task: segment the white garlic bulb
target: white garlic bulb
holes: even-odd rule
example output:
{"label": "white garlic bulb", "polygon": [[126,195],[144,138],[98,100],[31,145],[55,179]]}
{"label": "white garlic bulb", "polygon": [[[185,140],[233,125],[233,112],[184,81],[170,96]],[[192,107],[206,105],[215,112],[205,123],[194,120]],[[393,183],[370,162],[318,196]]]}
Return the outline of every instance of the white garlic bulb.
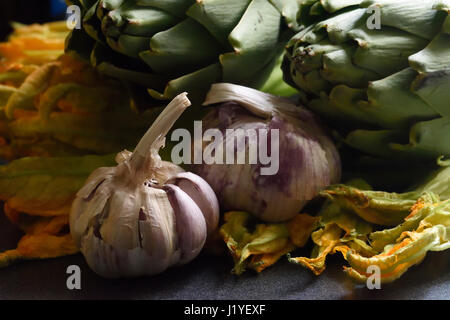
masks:
{"label": "white garlic bulb", "polygon": [[185,264],[195,258],[202,249],[208,234],[218,227],[219,213],[218,200],[210,186],[201,178],[191,173],[187,173],[172,163],[161,160],[158,151],[164,144],[166,135],[175,122],[190,103],[185,93],[177,96],[163,111],[139,143],[133,153],[126,151],[119,153],[116,158],[117,167],[99,168],[92,173],[72,204],[70,219],[71,234],[90,267],[98,274],[106,278],[128,277],[157,274],[172,266]]}

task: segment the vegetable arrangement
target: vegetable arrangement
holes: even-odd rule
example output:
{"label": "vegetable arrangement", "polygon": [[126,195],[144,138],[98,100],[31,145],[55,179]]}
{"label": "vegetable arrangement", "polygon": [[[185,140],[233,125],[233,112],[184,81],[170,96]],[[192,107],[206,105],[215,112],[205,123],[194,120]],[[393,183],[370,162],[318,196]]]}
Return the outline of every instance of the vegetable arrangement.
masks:
{"label": "vegetable arrangement", "polygon": [[0,265],[4,266],[21,259],[47,258],[76,253],[78,250],[68,231],[70,206],[76,194],[92,171],[99,167],[114,165],[114,153],[135,145],[139,139],[158,114],[158,109],[144,111],[139,114],[133,110],[126,88],[118,82],[101,76],[90,66],[71,55],[64,55],[64,40],[67,33],[65,22],[45,25],[18,26],[7,42],[0,44],[1,63],[0,86],[0,159],[10,161],[0,167],[0,199],[4,201],[4,211],[9,220],[26,233],[18,244],[17,248],[0,254]]}
{"label": "vegetable arrangement", "polygon": [[[260,272],[284,257],[318,275],[326,269],[326,257],[339,252],[348,264],[343,270],[355,281],[367,281],[369,265],[380,267],[382,283],[396,280],[412,266],[421,262],[428,252],[450,249],[450,188],[449,137],[450,3],[446,0],[283,1],[271,0],[116,0],[72,1],[67,2],[82,9],[82,27],[67,34],[63,55],[59,25],[20,27],[0,50],[0,158],[11,161],[0,168],[0,199],[5,202],[5,215],[26,233],[15,249],[0,254],[0,267],[21,259],[49,258],[81,251],[90,267],[99,275],[110,278],[152,275],[189,262],[217,238],[233,257],[233,273],[240,274],[250,269]],[[184,168],[168,161],[164,140],[174,126],[192,130],[192,120],[202,120],[201,141],[193,140]],[[424,180],[414,172],[419,184],[393,190],[384,167],[405,162],[422,164]],[[351,157],[365,160],[370,172],[348,172]],[[375,172],[380,177],[376,191],[362,178]],[[297,249],[313,244],[311,256],[299,256]],[[369,28],[369,23],[379,12],[380,28]],[[139,102],[135,93],[144,87],[149,93]],[[34,30],[25,41],[21,27]],[[227,162],[229,149],[236,161]],[[198,153],[204,157],[200,164],[196,159]]]}
{"label": "vegetable arrangement", "polygon": [[[225,218],[226,222],[220,231],[235,262],[234,273],[241,274],[248,268],[260,272],[274,263],[282,256],[289,252],[288,261],[308,268],[318,276],[326,269],[326,256],[339,252],[350,265],[343,270],[353,279],[364,283],[371,274],[366,271],[369,266],[377,266],[381,269],[381,283],[390,282],[398,278],[412,266],[422,261],[428,251],[441,251],[450,248],[449,197],[450,167],[440,169],[423,185],[412,191],[400,194],[368,190],[369,186],[360,180],[350,182],[346,185],[334,185],[322,191],[319,195],[327,199],[317,215],[300,214],[288,222],[280,224],[265,224],[252,221],[246,212],[229,212]],[[311,257],[293,257],[296,249],[304,246],[310,235],[314,245]],[[257,223],[253,233],[249,231],[250,225]]]}

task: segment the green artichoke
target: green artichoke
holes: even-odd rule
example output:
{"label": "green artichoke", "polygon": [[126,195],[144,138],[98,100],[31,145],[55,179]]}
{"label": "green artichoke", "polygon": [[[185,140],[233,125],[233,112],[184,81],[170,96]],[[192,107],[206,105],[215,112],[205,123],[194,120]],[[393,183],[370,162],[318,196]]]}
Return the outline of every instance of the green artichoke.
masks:
{"label": "green artichoke", "polygon": [[202,99],[213,82],[228,82],[242,84],[279,95],[288,95],[296,91],[284,82],[282,72],[280,68],[284,47],[298,26],[296,20],[298,4],[296,0],[100,0],[67,0],[68,4],[80,6],[82,14],[82,29],[73,31],[66,41],[66,50],[73,50],[86,58],[104,74],[131,82],[147,88],[151,96],[157,100],[171,99],[180,92],[188,91],[192,100],[197,93]]}
{"label": "green artichoke", "polygon": [[[296,87],[303,93],[305,104],[329,122],[338,132],[345,144],[368,155],[383,158],[423,162],[442,156],[450,156],[450,0],[444,0],[333,0],[311,1],[306,0],[300,5],[299,16],[304,17],[303,22],[316,20],[316,22],[306,27],[294,36],[288,44],[282,68],[287,82]],[[378,18],[379,26],[374,25]]]}

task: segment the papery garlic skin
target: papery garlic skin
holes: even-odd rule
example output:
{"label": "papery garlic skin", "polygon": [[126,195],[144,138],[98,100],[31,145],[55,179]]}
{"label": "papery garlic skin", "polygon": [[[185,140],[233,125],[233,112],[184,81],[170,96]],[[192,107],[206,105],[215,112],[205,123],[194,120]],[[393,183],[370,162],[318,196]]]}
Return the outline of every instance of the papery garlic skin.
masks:
{"label": "papery garlic skin", "polygon": [[[258,145],[258,140],[248,136],[243,150],[236,150],[235,159],[239,153],[246,153],[246,164],[210,164],[192,165],[192,171],[205,179],[215,192],[223,210],[240,210],[249,212],[264,221],[271,222],[279,222],[288,220],[298,214],[305,204],[312,199],[326,186],[339,182],[341,174],[341,164],[339,154],[334,144],[319,123],[318,119],[308,110],[296,106],[289,100],[237,85],[220,83],[213,85],[204,104],[206,106],[214,104],[211,111],[203,118],[203,131],[217,127],[225,137],[221,146],[224,155],[227,144],[233,143],[233,136],[227,135],[227,129],[242,129],[246,132],[250,130],[268,130],[277,129],[279,133],[279,162],[278,173],[271,175],[261,175],[262,164],[250,164],[248,154],[251,145]],[[203,150],[209,144],[203,142]]]}
{"label": "papery garlic skin", "polygon": [[[92,173],[72,204],[70,219],[71,234],[90,267],[101,276],[109,278],[128,277],[157,274],[172,266],[188,263],[199,254],[206,240],[208,233],[217,228],[219,216],[218,201],[214,193],[204,180],[192,174],[186,173],[178,166],[160,159],[158,151],[163,145],[165,136],[175,121],[190,104],[185,93],[175,98],[161,114],[140,142],[133,153],[126,151],[119,153],[116,158],[118,165],[113,168],[99,168]],[[175,185],[181,181],[180,186]]]}

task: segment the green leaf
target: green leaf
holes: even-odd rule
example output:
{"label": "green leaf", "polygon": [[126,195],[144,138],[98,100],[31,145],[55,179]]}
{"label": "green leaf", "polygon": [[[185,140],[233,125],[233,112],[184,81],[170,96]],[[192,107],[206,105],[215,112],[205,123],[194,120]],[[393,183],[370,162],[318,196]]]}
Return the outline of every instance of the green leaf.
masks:
{"label": "green leaf", "polygon": [[228,42],[228,37],[233,29],[239,22],[241,17],[247,8],[251,0],[205,0],[203,1],[199,1],[192,5],[187,12],[187,15],[201,24],[221,43],[224,48],[232,48]]}
{"label": "green leaf", "polygon": [[149,89],[150,95],[157,99],[173,99],[178,94],[185,92],[192,93],[189,98],[196,102],[200,105],[204,101],[204,96],[198,96],[194,93],[203,92],[207,92],[210,88],[211,83],[219,82],[222,75],[220,64],[216,63],[191,73],[170,81],[162,94],[153,89]]}
{"label": "green leaf", "polygon": [[[234,28],[229,37],[229,41],[234,49],[234,52],[222,54],[220,57],[220,61],[223,67],[223,72],[224,82],[240,83],[252,77],[273,59],[276,53],[273,48],[278,48],[281,34],[280,26],[281,16],[280,12],[271,4],[267,1],[263,0],[253,0],[248,7],[237,26]],[[241,71],[245,69],[245,73]]]}
{"label": "green leaf", "polygon": [[417,121],[430,120],[440,116],[432,105],[428,104],[426,100],[422,99],[410,91],[411,84],[418,75],[416,71],[410,68],[407,68],[381,80],[371,82],[367,88],[368,103],[365,109],[373,122],[381,127],[394,129],[403,128],[408,128]]}
{"label": "green leaf", "polygon": [[421,73],[439,72],[450,68],[450,48],[449,44],[450,40],[450,35],[443,33],[438,33],[428,45],[422,50],[414,54],[409,57],[409,62],[412,68],[416,70]]}
{"label": "green leaf", "polygon": [[151,40],[150,45],[151,49],[140,54],[141,59],[158,73],[165,74],[181,74],[194,71],[198,68],[204,67],[214,62],[221,51],[221,47],[217,42],[207,31],[204,27],[192,19],[189,18],[170,29],[156,34]]}
{"label": "green leaf", "polygon": [[364,26],[350,31],[348,35],[358,43],[358,48],[355,53],[353,59],[355,64],[360,67],[375,72],[384,77],[408,67],[408,57],[413,54],[423,49],[428,43],[427,39],[412,35],[403,31],[383,26],[381,30],[369,30]]}
{"label": "green leaf", "polygon": [[444,155],[450,154],[450,116],[435,119],[428,121],[417,122],[411,129],[410,136],[410,143],[405,145],[394,143],[390,146],[394,150],[398,150],[404,152],[409,152],[412,154],[418,153],[418,154],[426,152],[427,153],[434,158]]}
{"label": "green leaf", "polygon": [[190,6],[197,2],[194,0],[137,0],[137,5],[147,6],[160,9],[165,11],[175,16],[179,17],[183,17]]}
{"label": "green leaf", "polygon": [[6,165],[0,166],[0,199],[6,202],[10,208],[25,213],[32,215],[46,216],[65,215],[69,213],[71,203],[75,196],[76,192],[80,189],[91,172],[99,167],[114,165],[114,156],[108,155],[106,156],[91,156],[60,158],[23,158],[13,161]]}

